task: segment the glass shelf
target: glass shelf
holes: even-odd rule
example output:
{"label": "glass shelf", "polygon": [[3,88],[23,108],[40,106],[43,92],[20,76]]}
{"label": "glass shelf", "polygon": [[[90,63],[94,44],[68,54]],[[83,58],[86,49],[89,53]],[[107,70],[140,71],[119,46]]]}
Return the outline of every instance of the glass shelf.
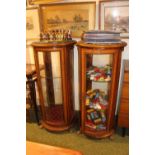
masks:
{"label": "glass shelf", "polygon": [[50,79],[48,80],[59,79],[63,77],[52,77],[40,76],[41,78]]}

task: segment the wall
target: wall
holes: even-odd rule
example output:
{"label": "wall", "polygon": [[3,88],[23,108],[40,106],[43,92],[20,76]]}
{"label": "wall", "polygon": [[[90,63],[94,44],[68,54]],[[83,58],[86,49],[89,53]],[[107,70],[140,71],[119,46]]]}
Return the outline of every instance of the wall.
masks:
{"label": "wall", "polygon": [[[75,91],[74,89],[75,93],[75,109],[78,110],[79,110],[79,88],[78,71],[78,53],[76,45],[74,48],[74,85]],[[30,45],[32,41],[27,41],[27,47],[26,62],[29,63],[34,63],[33,52],[33,50],[31,46]],[[126,46],[122,55],[122,65],[123,63],[123,59],[129,59],[129,44],[128,39],[126,39],[122,40],[128,43],[127,48]],[[120,92],[121,88],[122,80],[121,81],[122,77],[122,73],[123,67],[121,64],[121,66],[120,81],[119,86],[117,102],[117,106],[116,111],[117,113],[118,108]],[[98,30],[98,23],[99,11],[98,7],[99,9],[99,0],[96,0],[96,24],[95,29]],[[84,1],[76,0],[65,0],[65,2],[80,2],[95,1],[93,0],[82,0]],[[73,38],[74,40],[78,41],[81,39],[77,38]]]}

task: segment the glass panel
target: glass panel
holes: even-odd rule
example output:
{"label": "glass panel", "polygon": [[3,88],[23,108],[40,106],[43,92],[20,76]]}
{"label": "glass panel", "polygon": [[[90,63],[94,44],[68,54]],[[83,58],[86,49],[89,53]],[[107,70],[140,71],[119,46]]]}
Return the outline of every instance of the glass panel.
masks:
{"label": "glass panel", "polygon": [[48,121],[63,121],[64,119],[63,107],[62,90],[62,82],[61,71],[60,56],[60,52],[58,51],[54,51],[56,52],[38,52],[39,66],[43,68],[43,69],[40,70],[41,81],[42,89],[43,94],[45,111],[46,119]]}
{"label": "glass panel", "polygon": [[108,128],[106,126],[108,117],[107,119],[108,113],[107,115],[108,110],[109,96],[111,83],[112,67],[112,60],[113,56],[109,54],[87,54],[86,57],[86,97],[85,104],[86,116],[85,127],[88,129],[96,131],[103,131],[107,129]]}

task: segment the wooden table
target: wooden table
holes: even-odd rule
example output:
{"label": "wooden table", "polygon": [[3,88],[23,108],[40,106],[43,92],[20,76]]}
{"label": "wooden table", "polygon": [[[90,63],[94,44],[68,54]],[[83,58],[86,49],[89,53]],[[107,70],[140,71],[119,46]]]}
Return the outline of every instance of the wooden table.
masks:
{"label": "wooden table", "polygon": [[82,155],[82,153],[78,151],[74,150],[67,149],[58,147],[51,146],[43,144],[31,142],[27,141],[26,144],[26,155]]}
{"label": "wooden table", "polygon": [[[37,81],[36,70],[35,65],[33,64],[26,64],[26,77],[27,79],[26,84],[28,84],[30,91],[30,97],[32,101],[34,108],[37,122],[39,125],[39,119],[37,106],[36,99],[36,95],[35,82]],[[40,69],[43,69],[43,67],[42,65]]]}

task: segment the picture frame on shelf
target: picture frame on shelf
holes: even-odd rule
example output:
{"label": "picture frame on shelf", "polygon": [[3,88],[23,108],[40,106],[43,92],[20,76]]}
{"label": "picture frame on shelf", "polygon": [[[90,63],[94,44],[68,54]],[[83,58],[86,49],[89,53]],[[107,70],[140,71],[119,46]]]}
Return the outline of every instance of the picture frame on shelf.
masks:
{"label": "picture frame on shelf", "polygon": [[32,7],[34,8],[30,7],[32,8],[27,8],[26,11],[26,40],[36,40],[40,38],[40,22],[39,11],[37,7]]}
{"label": "picture frame on shelf", "polygon": [[120,1],[100,1],[99,4],[99,29],[102,30],[109,31],[120,32],[121,37],[124,38],[129,38],[129,1],[125,1],[124,0]]}
{"label": "picture frame on shelf", "polygon": [[94,2],[80,2],[78,3],[66,3],[48,4],[40,5],[40,13],[42,22],[41,29],[43,31],[47,31],[54,30],[58,29],[71,30],[72,37],[76,38],[80,38],[83,32],[89,30],[91,30],[95,28],[95,21],[96,7],[96,3]]}

